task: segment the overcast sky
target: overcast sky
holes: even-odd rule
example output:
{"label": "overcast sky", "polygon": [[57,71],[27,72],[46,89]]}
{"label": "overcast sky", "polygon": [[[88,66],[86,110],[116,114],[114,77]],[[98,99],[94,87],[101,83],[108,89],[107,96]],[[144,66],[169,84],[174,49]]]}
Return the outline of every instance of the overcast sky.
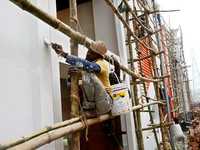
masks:
{"label": "overcast sky", "polygon": [[[199,58],[200,50],[200,45],[199,37],[198,37],[200,32],[199,25],[199,17],[197,17],[199,13],[200,8],[199,7],[200,1],[196,0],[156,0],[158,1],[156,2],[160,4],[160,9],[163,10],[181,10],[177,12],[165,12],[160,14],[165,17],[164,18],[167,24],[173,29],[179,28],[179,26],[181,26],[183,38],[183,48],[185,56],[186,61],[186,65],[192,65],[191,53],[190,52],[191,48],[193,48],[195,53],[196,60],[199,70],[200,68],[200,56]],[[189,78],[192,79],[192,67],[190,67],[189,69],[188,67]]]}

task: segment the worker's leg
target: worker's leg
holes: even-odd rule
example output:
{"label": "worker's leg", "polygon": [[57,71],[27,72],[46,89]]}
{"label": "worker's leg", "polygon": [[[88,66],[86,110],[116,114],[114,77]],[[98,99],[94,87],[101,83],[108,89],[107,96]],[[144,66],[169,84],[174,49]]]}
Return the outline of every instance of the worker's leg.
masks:
{"label": "worker's leg", "polygon": [[186,144],[185,137],[184,137],[181,139],[184,146],[184,150],[187,150],[187,145]]}
{"label": "worker's leg", "polygon": [[181,150],[180,149],[177,143],[178,140],[175,136],[174,138],[174,142],[177,149],[177,150]]}
{"label": "worker's leg", "polygon": [[108,119],[110,120],[106,120],[104,123],[103,128],[104,135],[105,134],[112,144],[113,144],[116,149],[117,149],[121,146],[113,133],[112,130],[113,119]]}
{"label": "worker's leg", "polygon": [[175,141],[175,145],[177,149],[177,150],[181,150],[180,149],[178,146],[177,141]]}
{"label": "worker's leg", "polygon": [[112,106],[112,98],[106,91],[104,87],[100,81],[95,74],[91,73],[85,72],[82,79],[83,93],[83,109],[87,109],[96,108],[96,111],[98,115],[104,114],[110,111],[110,110]]}

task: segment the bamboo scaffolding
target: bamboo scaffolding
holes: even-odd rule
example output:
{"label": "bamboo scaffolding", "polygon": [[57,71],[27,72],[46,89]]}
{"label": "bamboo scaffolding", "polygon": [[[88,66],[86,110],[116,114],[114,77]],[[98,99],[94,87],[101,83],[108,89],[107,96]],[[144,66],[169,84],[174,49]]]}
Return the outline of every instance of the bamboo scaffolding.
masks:
{"label": "bamboo scaffolding", "polygon": [[[159,111],[160,123],[161,133],[162,135],[163,149],[166,150],[166,144],[165,133],[163,119],[162,109],[160,105],[157,107],[159,107]],[[158,78],[156,67],[156,64],[155,53],[151,53],[151,55],[153,70],[154,74],[152,72],[152,76],[154,75],[154,78]],[[158,101],[160,101],[159,87],[158,83],[155,83],[154,85],[156,96]],[[148,33],[149,46],[152,47],[153,47],[152,40],[151,36]],[[148,14],[147,13],[145,14],[146,18],[146,24],[148,28],[149,26]],[[151,68],[151,65],[148,66]],[[139,2],[141,1],[136,0]],[[157,147],[160,148],[160,147],[161,146]],[[144,9],[144,4],[143,7]]]}
{"label": "bamboo scaffolding", "polygon": [[[136,79],[138,79],[142,81],[155,82],[159,82],[162,80],[160,79],[156,79],[146,78],[136,74],[132,71],[128,69],[121,64],[120,65],[120,69],[124,71],[128,74],[132,76]],[[110,56],[106,55],[105,56],[105,60],[107,60],[107,61],[112,63],[112,58]]]}
{"label": "bamboo scaffolding", "polygon": [[128,0],[123,0],[123,1],[127,7],[129,11],[133,17],[141,26],[143,28],[150,34],[154,33],[150,30],[150,29],[143,25],[136,15],[132,10],[132,9],[129,5],[127,1]]}
{"label": "bamboo scaffolding", "polygon": [[[171,122],[170,111],[169,105],[168,92],[166,80],[167,79],[163,78],[163,82],[165,95],[166,104],[167,108],[166,106],[166,111],[168,115],[168,121]],[[175,149],[173,138],[173,135],[172,128],[173,127],[169,126],[170,137],[171,141],[170,143],[171,143],[172,150],[176,150]],[[160,57],[161,67],[161,71],[162,75],[165,75],[165,73],[163,61],[163,54],[161,54]],[[160,38],[161,40],[160,36],[161,35],[157,33],[158,49],[160,51],[162,51],[161,43]],[[156,29],[158,29],[157,15],[155,12],[155,21]],[[153,7],[155,11],[155,4],[154,0],[153,1]],[[166,149],[167,149],[166,146],[163,145],[163,148]],[[164,130],[164,127],[161,128]],[[165,141],[163,141],[164,144]],[[161,121],[163,121],[162,119]],[[163,134],[162,136],[164,136]],[[164,140],[166,139],[162,139]]]}
{"label": "bamboo scaffolding", "polygon": [[[79,74],[76,74],[71,76],[71,112],[72,118],[73,118],[78,115],[79,115],[79,102],[80,104],[79,92],[78,87],[79,89]],[[77,31],[77,7],[76,0],[71,0],[69,1],[70,7],[70,27],[75,31]],[[72,138],[71,144],[72,148],[70,149],[76,150],[80,150],[80,135],[81,135],[79,131],[72,133]],[[70,39],[70,43],[71,55],[78,56],[78,45],[75,41],[71,40]],[[74,95],[76,96],[73,96]]]}
{"label": "bamboo scaffolding", "polygon": [[[141,121],[140,112],[139,110],[136,110],[137,123],[137,127],[138,131],[139,131],[137,135],[138,137],[138,145],[139,149],[144,150],[143,136],[142,131]],[[131,41],[131,37],[128,30],[127,29],[128,40],[129,52],[131,66],[131,70],[134,72],[135,70],[133,56],[132,46]],[[133,86],[134,92],[133,90],[134,95],[135,105],[139,105],[139,100],[137,90],[138,92],[136,81],[136,80],[132,75]],[[129,26],[129,13],[130,12],[126,11],[126,21]]]}
{"label": "bamboo scaffolding", "polygon": [[[134,90],[135,100],[138,101],[137,92],[137,82],[143,81],[142,83],[145,87],[144,81],[153,82],[154,82],[156,94],[158,101],[155,101],[156,103],[151,102],[146,104],[151,104],[146,106],[144,103],[140,106],[139,102],[133,109],[136,108],[138,114],[141,112],[137,108],[140,107],[148,107],[154,104],[159,104],[160,121],[160,126],[162,135],[163,143],[165,145],[165,141],[163,138],[163,131],[165,124],[161,121],[163,120],[162,116],[161,107],[163,104],[160,99],[158,88],[158,82],[163,81],[158,78],[164,78],[169,77],[169,75],[158,77],[156,72],[155,63],[155,58],[156,54],[153,49],[151,35],[160,31],[158,30],[154,32],[150,30],[150,27],[143,27],[148,33],[147,37],[148,37],[150,45],[149,47],[142,43],[138,38],[131,30],[128,23],[125,22],[122,17],[114,6],[109,0],[105,0],[124,25],[126,27],[129,37],[128,44],[129,42],[129,49],[133,49],[130,46],[131,41],[130,36],[134,37],[136,42],[138,42],[148,50],[152,51],[151,52],[152,63],[154,71],[154,79],[146,78],[134,73],[134,67],[133,63],[134,61],[132,57],[131,63],[133,71],[131,71],[120,64],[120,69],[132,76],[133,80]],[[72,25],[71,28],[62,22],[43,11],[26,0],[10,0],[24,10],[29,12],[45,22],[54,28],[60,31],[71,38],[73,41],[71,47],[75,47],[75,50],[79,43],[89,48],[92,40],[85,36],[75,31],[75,25]],[[33,135],[33,139],[27,139],[22,147],[16,147],[21,149],[26,149],[27,147],[31,148],[34,146],[31,144],[35,143],[34,147],[38,148],[39,147],[60,137],[64,136],[68,134],[73,133],[85,128],[85,124],[78,122],[80,123],[75,123],[73,127],[62,127],[58,129],[57,128],[55,132],[53,131],[46,133],[50,130],[45,131],[43,135],[37,134],[36,136],[39,135],[41,141],[37,145],[36,140]],[[126,0],[123,0],[128,7],[132,15],[141,26],[143,25],[135,14],[130,8]],[[150,9],[146,8],[144,4],[138,0],[137,0],[145,11],[146,18],[148,18],[148,13],[150,13]],[[98,122],[94,119],[88,120],[89,125],[97,123],[103,120],[100,115]],[[144,149],[141,132],[143,130],[139,127],[140,135],[140,145],[141,149]],[[105,54],[105,59],[110,62],[111,58]],[[106,121],[111,116],[105,117]],[[141,116],[137,115],[138,119],[139,121]],[[76,137],[73,143],[79,138]],[[147,55],[149,62],[149,66],[151,63]],[[73,109],[77,111],[77,106]],[[141,63],[142,58],[138,59]],[[147,101],[148,102],[149,97],[146,97]],[[67,128],[65,132],[63,128]],[[137,78],[141,81],[136,81]],[[71,2],[75,4],[75,1]],[[74,91],[78,91],[76,88]],[[150,108],[149,113],[151,114]],[[164,52],[159,52],[160,54]],[[16,144],[18,144],[15,140]],[[164,150],[166,147],[164,146]],[[71,23],[74,24],[75,22]],[[21,142],[23,141],[18,140]],[[0,147],[1,150],[1,144]],[[76,10],[71,10],[74,11]],[[72,16],[75,17],[77,16]],[[25,137],[20,137],[23,138]]]}
{"label": "bamboo scaffolding", "polygon": [[[153,127],[143,128],[142,131],[144,131],[153,129],[160,128],[162,126],[160,125],[154,125]],[[172,122],[168,123],[164,123],[163,126],[166,126],[164,127],[172,125],[174,123]]]}
{"label": "bamboo scaffolding", "polygon": [[79,118],[72,118],[74,119],[67,120],[63,122],[57,123],[52,125],[46,126],[40,129],[28,134],[12,140],[5,142],[0,144],[0,150],[6,149],[22,143],[27,141],[35,137],[50,131],[53,130],[54,130],[61,127],[67,126],[74,123],[78,122],[81,119]]}
{"label": "bamboo scaffolding", "polygon": [[[14,3],[21,8],[32,14],[48,24],[54,28],[58,30],[72,39],[77,43],[85,46],[88,48],[90,47],[92,40],[85,36],[77,32],[70,28],[70,27],[54,17],[50,15],[44,11],[40,9],[40,8],[25,0],[9,0]],[[128,74],[132,76],[134,76],[134,78],[146,81],[153,82],[159,82],[162,80],[156,79],[145,78],[138,75],[128,69],[122,65],[120,63],[120,69],[124,71]],[[105,55],[105,60],[110,61],[113,59],[107,55]]]}
{"label": "bamboo scaffolding", "polygon": [[[67,120],[67,121],[55,124],[56,128],[52,128],[52,130],[46,132],[40,132],[40,134],[35,134],[35,132],[30,133],[22,137],[27,137],[27,135],[35,135],[33,136],[22,143],[18,144],[13,140],[8,141],[0,144],[0,150],[4,150],[9,148],[9,150],[21,150],[34,149],[38,148],[55,140],[62,137],[75,132],[78,131],[82,130],[85,128],[85,124],[82,122],[76,122],[81,119],[78,118],[72,118],[74,119]],[[95,118],[87,119],[88,125],[89,126],[93,125],[115,117],[108,114],[106,114]],[[150,105],[161,104],[161,105],[165,105],[164,103],[160,102],[151,102],[140,105],[134,106],[132,107],[132,111],[133,111],[144,108]],[[38,131],[44,130],[43,129],[43,128],[39,130]],[[66,126],[63,125],[65,124]]]}
{"label": "bamboo scaffolding", "polygon": [[[158,150],[162,149],[161,148],[158,141],[157,135],[155,129],[153,129],[154,135],[156,142]],[[143,83],[144,92],[145,94],[146,100],[148,103],[150,98],[147,96],[146,84],[144,83]],[[146,12],[144,13],[146,18],[145,21],[146,19],[146,24],[147,28],[150,28],[149,23],[148,17]],[[151,36],[149,32],[147,36],[149,41],[149,46],[152,47],[152,44],[150,38],[151,40]],[[153,117],[150,111],[149,113],[151,124],[154,124]],[[154,62],[150,63],[149,63],[149,67],[151,70],[151,74],[153,77],[153,75],[151,67],[153,65],[152,63]],[[140,65],[140,69],[142,73],[143,71],[141,61],[139,61]],[[151,110],[150,106],[149,108],[148,106],[148,110]],[[148,54],[148,50],[146,50],[147,52],[147,56]],[[138,54],[138,55],[140,59],[140,54]],[[148,62],[151,62],[150,59]],[[144,2],[143,2],[144,4],[146,3]],[[154,54],[155,56],[155,53]],[[153,62],[153,59],[152,60]]]}
{"label": "bamboo scaffolding", "polygon": [[136,42],[138,42],[147,49],[153,51],[153,52],[155,51],[151,48],[147,46],[143,43],[140,41],[141,40],[137,38],[139,37],[135,36],[135,35],[132,31],[130,27],[128,26],[126,22],[120,14],[119,11],[118,11],[110,0],[105,0],[109,6],[110,6],[113,11],[118,17],[129,32],[130,35],[138,41]]}

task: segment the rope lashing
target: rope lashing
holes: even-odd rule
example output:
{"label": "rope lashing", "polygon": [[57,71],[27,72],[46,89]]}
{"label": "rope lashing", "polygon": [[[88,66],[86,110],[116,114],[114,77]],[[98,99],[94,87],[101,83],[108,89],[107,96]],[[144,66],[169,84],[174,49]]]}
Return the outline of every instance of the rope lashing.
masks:
{"label": "rope lashing", "polygon": [[80,119],[83,124],[83,128],[82,129],[86,128],[85,129],[85,133],[86,131],[85,136],[87,142],[88,140],[88,136],[87,138],[88,134],[88,131],[89,127],[87,121],[87,120],[83,112],[82,106],[81,106],[80,102],[80,98],[75,95],[71,95],[70,97],[75,99],[78,103],[81,110],[82,115],[81,113],[81,115],[77,115],[71,114],[71,116],[75,117],[79,117]]}

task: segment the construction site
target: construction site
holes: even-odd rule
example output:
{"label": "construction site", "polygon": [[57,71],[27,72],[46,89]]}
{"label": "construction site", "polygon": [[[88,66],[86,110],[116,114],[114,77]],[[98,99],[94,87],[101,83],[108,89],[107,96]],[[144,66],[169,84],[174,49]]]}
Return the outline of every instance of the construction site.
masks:
{"label": "construction site", "polygon": [[[71,0],[67,1],[57,0],[11,0],[2,2],[0,15],[3,20],[0,25],[2,48],[0,58],[1,77],[0,112],[1,123],[0,150],[31,150],[35,149],[44,150],[157,150],[200,150],[200,107],[198,103],[194,103],[192,98],[190,80],[188,76],[188,65],[185,60],[183,35],[181,26],[177,29],[171,29],[164,19],[161,13],[171,10],[160,10],[159,0]],[[103,57],[111,73],[115,68],[115,63],[111,55],[115,57],[119,63],[121,81],[115,85],[111,85],[114,95],[125,92],[125,102],[117,104],[113,95],[113,106],[117,107],[116,113],[112,107],[110,112],[88,118],[84,115],[82,105],[84,97],[81,87],[84,82],[78,78],[78,74],[69,76],[68,70],[71,66],[65,59],[69,54],[85,60],[85,57],[95,41],[103,41],[107,48],[107,52]],[[103,128],[107,120],[112,120],[112,131],[120,145],[120,148],[114,146],[104,133]],[[57,55],[53,49],[52,43],[59,43],[67,54],[62,57],[63,52]],[[178,119],[178,123],[181,128],[181,137],[184,141],[176,137],[174,130],[175,119]],[[71,76],[71,87],[65,84]],[[118,92],[114,90],[119,83]]]}

